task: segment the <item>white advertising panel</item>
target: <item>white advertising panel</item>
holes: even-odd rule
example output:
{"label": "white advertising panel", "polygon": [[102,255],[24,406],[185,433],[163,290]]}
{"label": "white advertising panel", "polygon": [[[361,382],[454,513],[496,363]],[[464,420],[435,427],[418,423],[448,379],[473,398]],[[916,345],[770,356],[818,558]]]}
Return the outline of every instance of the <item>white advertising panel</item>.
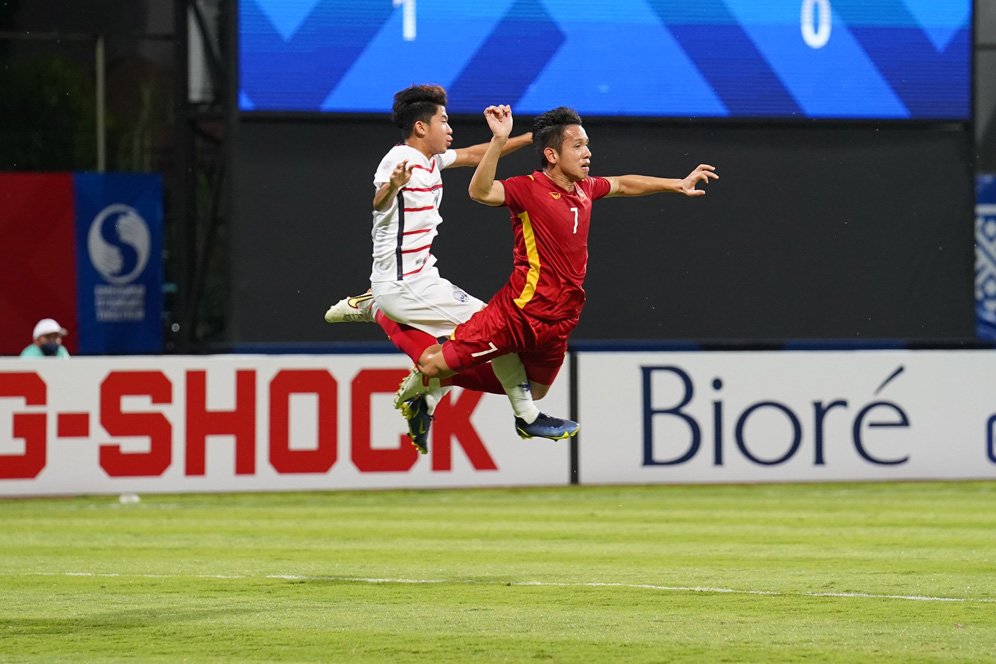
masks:
{"label": "white advertising panel", "polygon": [[991,351],[895,351],[741,352],[579,352],[578,387],[581,419],[579,480],[582,484],[819,481],[969,478],[996,478],[996,451],[993,440],[996,417],[996,354]]}
{"label": "white advertising panel", "polygon": [[[0,496],[77,494],[536,485],[565,484],[569,475],[569,445],[543,440],[520,441],[514,430],[512,411],[505,397],[454,389],[436,411],[428,455],[420,456],[406,437],[407,425],[392,405],[394,391],[411,366],[403,355],[332,355],[151,357],[0,359]],[[566,370],[540,405],[549,413],[567,413],[569,379]]]}

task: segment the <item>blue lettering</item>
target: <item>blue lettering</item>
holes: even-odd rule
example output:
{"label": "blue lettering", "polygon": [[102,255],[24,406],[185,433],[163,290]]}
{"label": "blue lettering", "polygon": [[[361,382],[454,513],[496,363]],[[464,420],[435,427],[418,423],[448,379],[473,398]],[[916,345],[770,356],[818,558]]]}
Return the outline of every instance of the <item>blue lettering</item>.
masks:
{"label": "blue lettering", "polygon": [[[641,368],[643,396],[643,466],[673,466],[689,462],[700,450],[704,433],[702,425],[686,410],[696,394],[690,374],[676,366],[645,366]],[[802,420],[789,405],[774,400],[765,400],[748,405],[737,418],[734,429],[734,441],[740,454],[752,463],[765,466],[776,466],[786,462],[799,452],[804,442]],[[852,444],[861,458],[874,465],[899,465],[909,462],[909,455],[897,458],[886,458],[871,454],[864,438],[870,428],[907,428],[911,426],[906,412],[895,402],[875,401],[868,404],[858,412],[852,423]],[[746,431],[750,420],[757,411],[776,411],[787,420],[792,430],[786,451],[775,458],[764,458],[751,451]],[[827,422],[833,409],[849,410],[849,402],[843,398],[829,401],[812,401],[813,445],[813,466],[826,466]],[[662,460],[655,457],[655,426],[661,427],[661,417],[668,418],[669,432],[683,428],[675,419],[687,428],[689,439],[687,448]],[[724,466],[724,430],[725,404],[723,398],[712,399],[712,465]],[[660,379],[661,372],[679,380],[681,391],[675,402],[662,407],[654,407],[654,381]],[[996,464],[996,415],[992,415],[987,426],[987,451],[990,461]],[[710,384],[716,393],[721,392],[725,383],[717,376]],[[876,394],[902,372],[901,366],[877,389]]]}
{"label": "blue lettering", "polygon": [[[723,466],[723,440],[722,436],[723,422],[723,402],[717,399],[713,403],[714,450],[714,458],[713,465],[718,466]],[[722,387],[722,380],[716,377],[713,381],[713,388],[718,392]]]}
{"label": "blue lettering", "polygon": [[[642,367],[643,407],[644,417],[643,466],[679,465],[693,458],[701,445],[701,430],[695,419],[680,410],[693,399],[694,391],[690,377],[679,368],[672,366],[662,367]],[[691,442],[687,451],[680,457],[670,460],[661,461],[654,458],[654,416],[674,416],[687,423],[691,437]],[[652,378],[656,372],[666,372],[676,375],[683,383],[684,395],[678,404],[665,409],[654,409],[653,402]]]}
{"label": "blue lettering", "polygon": [[994,445],[993,426],[996,421],[996,415],[992,415],[987,422],[987,454],[991,463],[996,463],[996,449],[994,449]]}
{"label": "blue lettering", "polygon": [[[777,465],[784,462],[792,457],[798,449],[801,443],[801,425],[799,420],[792,410],[780,403],[772,401],[757,402],[743,412],[737,421],[735,435],[735,439],[737,446],[745,457],[754,463],[762,465]],[[792,424],[793,432],[792,444],[784,455],[770,461],[759,458],[750,452],[743,435],[747,420],[755,412],[764,407],[771,407],[785,414]]]}
{"label": "blue lettering", "polygon": [[862,427],[865,417],[875,409],[886,408],[899,415],[898,421],[881,422],[869,422],[868,426],[873,428],[884,427],[909,427],[909,421],[903,409],[894,403],[882,401],[878,401],[869,404],[859,412],[854,421],[853,428],[853,439],[856,450],[862,458],[871,463],[879,465],[896,465],[906,463],[909,459],[909,455],[896,459],[879,459],[871,455],[865,447],[862,437]]}
{"label": "blue lettering", "polygon": [[825,415],[832,409],[839,406],[847,408],[848,402],[845,400],[836,400],[825,406],[819,401],[813,402],[814,412],[815,436],[814,465],[825,465],[824,456],[824,423]]}

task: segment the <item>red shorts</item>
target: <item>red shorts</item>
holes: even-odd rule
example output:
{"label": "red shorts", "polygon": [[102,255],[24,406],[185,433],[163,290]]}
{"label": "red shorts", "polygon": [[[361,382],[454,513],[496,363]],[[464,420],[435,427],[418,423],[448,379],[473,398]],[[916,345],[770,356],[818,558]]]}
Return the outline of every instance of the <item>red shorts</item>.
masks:
{"label": "red shorts", "polygon": [[563,363],[567,350],[567,338],[579,322],[577,317],[551,322],[529,317],[515,304],[504,287],[492,299],[485,308],[474,314],[468,321],[457,326],[450,338],[442,344],[443,356],[449,368],[457,372],[485,363],[498,356],[510,353],[518,354],[530,380],[541,385],[552,385]]}

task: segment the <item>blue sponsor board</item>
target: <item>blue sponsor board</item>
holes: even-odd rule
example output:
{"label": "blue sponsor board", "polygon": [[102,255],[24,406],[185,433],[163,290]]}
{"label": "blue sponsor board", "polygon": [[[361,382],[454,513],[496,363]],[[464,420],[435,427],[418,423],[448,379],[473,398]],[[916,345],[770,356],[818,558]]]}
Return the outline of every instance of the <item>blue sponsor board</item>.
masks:
{"label": "blue sponsor board", "polygon": [[76,211],[76,242],[79,351],[84,354],[102,354],[157,353],[162,351],[161,315],[163,307],[163,219],[161,178],[157,175],[135,174],[73,174]]}
{"label": "blue sponsor board", "polygon": [[490,103],[510,103],[518,114],[531,115],[565,104],[586,115],[654,117],[966,120],[970,119],[972,0],[699,0],[691,3],[668,0],[615,0],[609,3],[581,3],[570,0],[491,0],[485,3],[450,0],[239,0],[239,107],[245,111],[384,113],[390,110],[393,92],[416,83],[438,83],[450,90],[449,112],[478,114]]}
{"label": "blue sponsor board", "polygon": [[976,248],[975,284],[976,312],[976,337],[982,340],[996,341],[996,174],[981,174],[976,178],[976,211],[975,226]]}

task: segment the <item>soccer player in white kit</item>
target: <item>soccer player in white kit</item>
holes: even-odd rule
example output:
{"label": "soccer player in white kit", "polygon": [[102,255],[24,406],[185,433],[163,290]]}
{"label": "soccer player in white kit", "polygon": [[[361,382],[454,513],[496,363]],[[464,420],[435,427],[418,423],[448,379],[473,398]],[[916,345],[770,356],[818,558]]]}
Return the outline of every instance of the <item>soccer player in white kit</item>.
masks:
{"label": "soccer player in white kit", "polygon": [[[439,213],[443,190],[441,171],[446,168],[478,165],[489,144],[451,150],[452,133],[446,112],[446,91],[438,85],[417,85],[398,92],[394,97],[393,120],[401,130],[404,142],[392,148],[379,163],[374,179],[371,290],[367,294],[343,298],[325,313],[326,322],[378,322],[394,344],[416,362],[423,351],[486,305],[439,275],[431,246],[442,218]],[[508,395],[514,411],[516,430],[521,437],[567,438],[577,432],[577,423],[542,414],[532,401],[530,382],[517,355],[494,357],[491,362],[432,386],[427,393],[397,404],[408,422],[410,439],[423,455],[428,452],[428,433],[434,409],[451,385]],[[531,133],[509,139],[502,153],[506,154],[531,143]]]}

